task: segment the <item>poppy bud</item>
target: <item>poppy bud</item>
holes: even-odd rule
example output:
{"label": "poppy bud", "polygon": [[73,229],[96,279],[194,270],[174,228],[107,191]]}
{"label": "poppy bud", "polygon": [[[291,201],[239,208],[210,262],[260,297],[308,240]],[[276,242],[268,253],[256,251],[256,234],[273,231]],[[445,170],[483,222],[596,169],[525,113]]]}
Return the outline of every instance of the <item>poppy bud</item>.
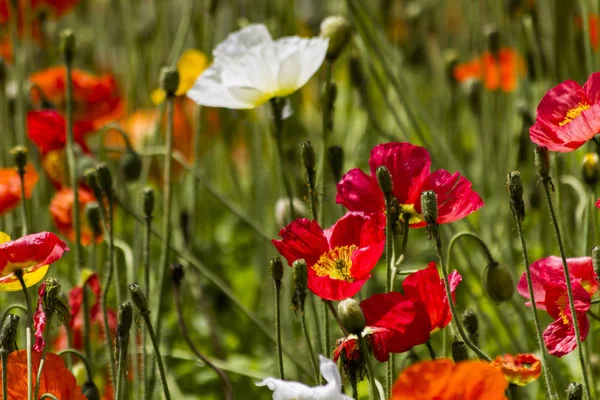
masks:
{"label": "poppy bud", "polygon": [[582,178],[587,184],[591,186],[595,186],[600,179],[600,157],[595,153],[586,153],[583,158],[582,171]]}
{"label": "poppy bud", "polygon": [[136,283],[131,283],[128,287],[130,294],[130,296],[134,304],[138,309],[140,313],[144,313],[149,312],[148,307],[148,303],[147,298],[140,286]]}
{"label": "poppy bud", "polygon": [[269,268],[272,278],[275,282],[279,282],[282,280],[283,276],[283,265],[280,257],[276,256],[278,257],[272,257],[270,260],[269,264]]}
{"label": "poppy bud", "polygon": [[304,259],[294,260],[293,265],[293,279],[294,293],[292,301],[294,311],[304,313],[304,304],[307,293],[306,291],[307,285],[307,267],[306,263]]}
{"label": "poppy bud", "polygon": [[600,246],[597,246],[592,249],[592,256],[593,266],[594,270],[599,277],[600,275]]}
{"label": "poppy bud", "polygon": [[320,36],[329,39],[329,43],[326,56],[328,60],[333,60],[337,59],[352,37],[352,28],[347,19],[339,15],[330,16],[323,20],[320,26]]}
{"label": "poppy bud", "polygon": [[155,199],[154,190],[148,187],[143,190],[143,206],[144,214],[147,218],[151,218],[155,204]]}
{"label": "poppy bud", "polygon": [[508,174],[507,180],[507,184],[510,196],[511,209],[513,213],[514,217],[520,221],[523,221],[525,216],[525,211],[523,199],[523,184],[520,172],[518,171],[513,171]]}
{"label": "poppy bud", "polygon": [[16,339],[17,335],[20,316],[13,314],[8,314],[5,319],[2,327],[0,331],[0,350],[6,354],[10,353],[15,350]]}
{"label": "poppy bud", "polygon": [[78,179],[85,179],[85,175],[86,171],[90,169],[95,167],[96,162],[93,158],[83,154],[77,157],[76,162],[75,168]]}
{"label": "poppy bud", "polygon": [[173,284],[177,286],[180,286],[182,279],[183,281],[184,275],[184,269],[181,263],[174,263],[170,265],[171,277]]}
{"label": "poppy bud", "polygon": [[348,332],[353,334],[360,335],[366,324],[365,318],[363,313],[357,301],[351,298],[348,298],[338,303],[338,313],[341,321],[343,325]]}
{"label": "poppy bud", "polygon": [[437,196],[434,191],[426,191],[421,194],[421,205],[423,217],[425,221],[429,224],[435,224],[437,220],[438,214],[438,209]]}
{"label": "poppy bud", "polygon": [[329,163],[333,176],[334,182],[339,182],[341,179],[344,160],[344,153],[342,147],[338,146],[332,146],[328,148]]}
{"label": "poppy bud", "polygon": [[489,51],[493,54],[497,54],[499,52],[501,45],[501,39],[500,34],[497,28],[493,25],[489,25],[484,28],[484,34],[487,40],[488,47]]}
{"label": "poppy bud", "polygon": [[113,186],[113,182],[112,175],[109,168],[107,164],[103,163],[96,166],[97,175],[98,181],[100,187],[104,193],[108,194],[112,193]]}
{"label": "poppy bud", "polygon": [[122,155],[120,159],[119,166],[120,172],[125,182],[129,182],[136,181],[140,177],[142,166],[142,162],[141,158],[137,152],[130,148],[128,148]]}
{"label": "poppy bud", "polygon": [[390,173],[388,169],[384,166],[379,166],[376,171],[376,175],[379,186],[384,194],[387,195],[392,194],[393,189],[392,178]]}
{"label": "poppy bud", "polygon": [[88,400],[100,400],[100,394],[97,387],[94,383],[93,381],[87,381],[82,385],[81,389],[83,394],[87,399]]}
{"label": "poppy bud", "polygon": [[167,93],[167,96],[174,96],[178,88],[180,79],[179,74],[176,68],[170,67],[163,67],[160,73],[160,85],[163,90]]}
{"label": "poppy bud", "polygon": [[16,146],[11,149],[10,153],[12,156],[19,171],[25,170],[24,169],[27,163],[28,150],[23,146]]}
{"label": "poppy bud", "polygon": [[61,44],[61,48],[65,64],[71,65],[74,58],[75,50],[75,35],[71,29],[64,29],[60,34]]}
{"label": "poppy bud", "polygon": [[92,191],[93,191],[97,198],[101,198],[102,194],[100,186],[98,181],[97,172],[95,168],[90,168],[85,171],[83,175],[85,181]]}
{"label": "poppy bud", "polygon": [[455,363],[457,363],[461,361],[465,361],[469,359],[468,350],[464,342],[462,341],[455,340],[452,344],[452,357]]}
{"label": "poppy bud", "polygon": [[95,239],[102,235],[101,214],[99,205],[95,202],[91,202],[86,205],[85,211],[87,219],[92,231]]}
{"label": "poppy bud", "polygon": [[119,307],[117,328],[116,331],[116,336],[119,341],[124,341],[129,339],[129,334],[130,330],[133,320],[133,311],[131,303],[128,300]]}
{"label": "poppy bud", "polygon": [[316,165],[316,158],[314,148],[310,141],[306,141],[300,144],[301,150],[301,157],[304,168],[308,170],[310,169],[314,169]]}
{"label": "poppy bud", "polygon": [[566,393],[567,397],[567,400],[581,400],[583,397],[583,387],[581,383],[576,382],[572,382],[568,385]]}
{"label": "poppy bud", "polygon": [[473,310],[466,310],[463,315],[462,321],[464,326],[467,331],[469,338],[473,343],[478,344],[478,320],[477,316]]}
{"label": "poppy bud", "polygon": [[296,218],[302,218],[307,215],[307,211],[306,204],[298,198],[293,198],[294,215],[292,216],[290,211],[289,202],[289,198],[279,198],[275,205],[275,218],[278,226],[284,226],[291,221]]}
{"label": "poppy bud", "polygon": [[515,286],[512,276],[505,266],[502,265],[497,262],[491,262],[486,268],[484,274],[484,286],[488,295],[493,301],[498,303],[510,300],[514,294]]}
{"label": "poppy bud", "polygon": [[47,278],[45,281],[45,289],[42,295],[42,306],[47,319],[56,315],[61,323],[67,325],[70,320],[70,308],[62,293],[62,288],[59,280],[55,278]]}
{"label": "poppy bud", "polygon": [[542,146],[539,146],[534,149],[534,163],[537,173],[540,178],[545,179],[549,177],[550,171],[550,165],[549,154],[547,148]]}

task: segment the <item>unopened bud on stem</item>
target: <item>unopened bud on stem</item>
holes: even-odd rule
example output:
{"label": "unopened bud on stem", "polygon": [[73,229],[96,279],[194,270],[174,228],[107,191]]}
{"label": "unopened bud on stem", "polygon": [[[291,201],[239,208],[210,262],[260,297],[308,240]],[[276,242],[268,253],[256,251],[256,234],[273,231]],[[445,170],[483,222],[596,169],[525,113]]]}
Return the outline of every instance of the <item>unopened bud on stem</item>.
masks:
{"label": "unopened bud on stem", "polygon": [[276,256],[278,257],[273,257],[270,259],[269,268],[272,277],[275,282],[279,282],[282,280],[283,276],[283,270],[284,270],[282,262],[280,257]]}
{"label": "unopened bud on stem", "polygon": [[5,351],[3,352],[9,353],[15,350],[16,339],[17,335],[20,316],[13,314],[8,314],[0,331],[0,351]]}
{"label": "unopened bud on stem", "polygon": [[180,79],[179,74],[176,68],[170,67],[163,67],[160,74],[160,84],[162,89],[166,92],[167,96],[174,96],[177,91],[179,84]]}
{"label": "unopened bud on stem", "polygon": [[488,295],[494,302],[499,303],[510,300],[514,294],[515,288],[514,282],[512,276],[505,266],[502,265],[497,262],[491,262],[486,268],[484,274],[484,286]]}
{"label": "unopened bud on stem", "polygon": [[478,344],[479,340],[478,339],[478,320],[477,316],[474,311],[470,310],[466,310],[463,315],[462,321],[464,326],[467,331],[469,338],[473,343]]}
{"label": "unopened bud on stem", "polygon": [[71,65],[74,58],[75,52],[75,35],[71,29],[64,29],[60,34],[61,44],[61,48],[63,55],[64,62],[68,65]]}
{"label": "unopened bud on stem", "polygon": [[10,153],[12,156],[19,171],[19,172],[24,171],[24,169],[27,163],[28,153],[28,149],[23,146],[16,146],[11,149]]}
{"label": "unopened bud on stem", "polygon": [[145,313],[149,312],[148,307],[148,303],[147,298],[140,286],[136,282],[128,286],[129,291],[131,299],[136,307],[140,313]]}
{"label": "unopened bud on stem", "polygon": [[143,208],[144,214],[147,218],[151,218],[154,209],[155,203],[155,199],[154,190],[148,187],[144,189],[143,194]]}
{"label": "unopened bud on stem", "polygon": [[348,43],[352,35],[352,28],[347,19],[339,15],[334,16],[330,16],[323,20],[320,26],[320,36],[329,39],[329,43],[327,53],[326,55],[329,60],[336,60]]}
{"label": "unopened bud on stem", "polygon": [[566,393],[567,397],[567,400],[581,400],[583,397],[583,387],[581,383],[575,382],[571,382],[568,386]]}
{"label": "unopened bud on stem", "polygon": [[112,175],[109,168],[107,164],[103,163],[98,165],[97,165],[96,169],[98,182],[100,187],[104,193],[108,196],[108,195],[112,194],[113,182]]}
{"label": "unopened bud on stem", "polygon": [[595,186],[600,179],[600,157],[595,153],[588,153],[584,155],[582,167],[582,178],[587,184],[591,186]]}
{"label": "unopened bud on stem", "polygon": [[600,275],[600,246],[597,246],[592,249],[592,256],[593,266],[594,270],[599,277]]}
{"label": "unopened bud on stem", "polygon": [[360,335],[366,324],[365,318],[363,312],[360,307],[358,302],[352,298],[348,298],[338,303],[338,313],[341,321],[344,327],[348,332],[353,334]]}
{"label": "unopened bud on stem", "polygon": [[508,174],[507,182],[510,198],[511,209],[513,213],[514,217],[520,221],[523,221],[525,217],[525,211],[523,199],[523,184],[520,172],[518,171],[513,171]]}
{"label": "unopened bud on stem", "polygon": [[393,190],[392,178],[390,173],[388,169],[384,166],[379,166],[376,171],[376,175],[379,186],[384,194],[388,195],[392,194]]}
{"label": "unopened bud on stem", "polygon": [[306,263],[304,259],[300,259],[293,262],[293,279],[294,293],[292,301],[293,305],[293,309],[297,312],[300,311],[302,314],[304,311],[304,305],[307,293],[307,267]]}
{"label": "unopened bud on stem", "polygon": [[455,363],[457,363],[461,361],[464,361],[469,359],[468,350],[465,343],[462,341],[455,340],[452,344],[452,356]]}
{"label": "unopened bud on stem", "polygon": [[102,235],[101,214],[100,208],[99,204],[95,202],[91,202],[86,205],[85,211],[88,223],[93,233],[94,238],[98,238]]}
{"label": "unopened bud on stem", "polygon": [[184,277],[184,269],[181,263],[174,263],[170,265],[171,278],[174,285],[179,286],[180,286],[181,283]]}

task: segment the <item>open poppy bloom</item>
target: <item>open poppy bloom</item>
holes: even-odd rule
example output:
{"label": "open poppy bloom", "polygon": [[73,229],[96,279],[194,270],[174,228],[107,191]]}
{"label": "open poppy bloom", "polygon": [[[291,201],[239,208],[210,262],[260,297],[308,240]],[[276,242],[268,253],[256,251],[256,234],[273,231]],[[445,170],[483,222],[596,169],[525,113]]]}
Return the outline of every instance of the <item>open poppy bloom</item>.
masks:
{"label": "open poppy bloom", "polygon": [[484,52],[482,56],[456,66],[454,70],[454,77],[459,82],[463,82],[470,79],[482,80],[485,88],[490,91],[495,91],[500,89],[504,92],[511,92],[516,89],[519,78],[525,76],[525,63],[523,57],[514,50],[509,48],[501,48],[496,55],[489,52]]}
{"label": "open poppy bloom", "polygon": [[[366,326],[361,335],[366,338],[371,345],[375,358],[382,363],[388,361],[390,353],[401,353],[409,350],[413,347],[424,343],[430,338],[430,334],[443,328],[449,324],[452,317],[443,283],[436,268],[436,264],[432,262],[424,269],[408,275],[402,284],[404,294],[397,292],[373,295],[360,303],[360,307],[365,317]],[[335,362],[343,350],[346,360],[356,359],[358,356],[357,335],[351,335],[339,341],[334,354]],[[454,299],[454,291],[462,279],[456,270],[449,275],[452,294]]]}
{"label": "open poppy bloom", "polygon": [[383,215],[385,208],[384,196],[378,184],[376,176],[376,171],[379,166],[385,166],[391,174],[393,186],[393,193],[398,201],[400,208],[400,220],[408,216],[410,226],[414,228],[424,227],[426,224],[422,216],[420,197],[422,192],[430,190],[434,191],[437,195],[439,206],[437,224],[449,223],[461,219],[483,206],[483,202],[478,194],[472,190],[470,182],[458,173],[451,174],[447,171],[441,170],[430,172],[431,163],[429,153],[425,148],[404,142],[392,142],[375,146],[371,151],[369,162],[370,170],[370,176],[357,168],[351,170],[343,176],[341,181],[337,185],[337,191],[336,202],[343,205],[351,211],[361,211],[367,213],[378,213]]}
{"label": "open poppy bloom", "polygon": [[541,374],[541,361],[533,354],[518,354],[514,356],[510,354],[507,354],[503,356],[497,356],[496,359],[491,362],[491,365],[500,369],[508,382],[521,386],[524,386],[538,379]]}
{"label": "open poppy bloom", "polygon": [[392,389],[392,397],[388,400],[472,400],[506,400],[505,391],[508,387],[508,383],[499,369],[483,361],[463,361],[457,364],[447,358],[415,363],[401,372]]}
{"label": "open poppy bloom", "polygon": [[537,145],[546,147],[549,151],[569,152],[577,149],[600,132],[600,107],[598,103],[600,99],[600,73],[592,73],[583,87],[573,80],[567,80],[551,89],[544,95],[537,108],[536,123],[529,129],[530,139]]}
{"label": "open poppy bloom", "polygon": [[[66,120],[60,113],[55,110],[43,110],[39,111],[30,111],[27,116],[28,136],[31,141],[38,147],[43,157],[49,152],[55,150],[63,150],[66,146]],[[85,153],[89,153],[90,150],[85,141],[86,135],[93,131],[93,126],[88,122],[75,122],[74,127],[74,141]]]}
{"label": "open poppy bloom", "polygon": [[370,271],[377,263],[383,252],[385,241],[384,229],[385,221],[380,214],[366,215],[361,213],[351,212],[346,214],[330,228],[323,230],[315,221],[304,218],[293,221],[280,231],[281,240],[272,240],[272,242],[282,256],[286,258],[290,266],[296,259],[305,259],[308,269],[308,288],[319,297],[328,300],[341,300],[354,296],[370,276]]}
{"label": "open poppy bloom", "polygon": [[[53,223],[60,232],[66,235],[71,242],[75,240],[74,222],[72,218],[73,205],[74,201],[74,194],[72,189],[68,188],[63,188],[55,194],[51,201],[49,208]],[[83,246],[90,245],[95,239],[96,243],[100,243],[103,238],[101,235],[94,239],[94,233],[89,225],[85,210],[87,204],[96,202],[95,196],[86,189],[79,188],[78,193],[79,207],[81,226],[81,234],[80,239]]]}
{"label": "open poppy bloom", "polygon": [[[54,395],[57,399],[82,400],[86,400],[81,388],[77,385],[75,377],[66,366],[62,358],[56,354],[47,352],[44,367],[41,374],[39,391],[40,395],[47,393]],[[27,350],[20,350],[9,354],[8,359],[7,377],[8,387],[8,400],[26,399],[28,395]],[[38,371],[42,357],[42,353],[33,351],[32,354],[32,371]],[[35,391],[36,383],[34,374],[33,387]]]}
{"label": "open poppy bloom", "polygon": [[[544,342],[550,354],[561,357],[575,349],[577,344],[568,297],[565,277],[563,271],[562,261],[560,257],[551,256],[534,262],[530,267],[534,294],[537,307],[548,312],[556,320],[548,326],[544,333]],[[589,330],[589,323],[586,314],[591,305],[591,297],[598,289],[598,280],[590,257],[568,258],[567,263],[571,281],[577,320],[579,324],[581,340],[585,340]],[[524,272],[516,288],[523,297],[530,299],[526,276]]]}
{"label": "open poppy bloom", "polygon": [[[11,210],[17,206],[21,200],[21,179],[16,169],[14,168],[2,168],[0,171],[0,215],[1,215]],[[25,191],[25,197],[30,199],[34,187],[38,180],[38,176],[32,164],[28,164],[25,169],[24,181]]]}
{"label": "open poppy bloom", "polygon": [[276,97],[288,96],[306,84],[324,61],[328,47],[328,39],[317,38],[284,37],[274,42],[264,24],[252,24],[230,35],[213,50],[214,63],[202,73],[187,94],[193,100],[201,105],[234,109],[253,109]]}
{"label": "open poppy bloom", "polygon": [[[120,94],[115,77],[110,74],[98,76],[76,69],[72,70],[74,122],[85,122],[91,125],[91,130],[97,130],[107,123],[119,118],[124,113],[124,102]],[[40,88],[42,94],[35,90],[31,92],[34,101],[46,100],[52,103],[60,113],[64,113],[66,105],[66,70],[64,66],[45,69],[29,76],[30,82]],[[44,98],[40,98],[43,94]]]}
{"label": "open poppy bloom", "polygon": [[27,287],[37,284],[45,275],[50,265],[60,259],[65,251],[69,250],[66,244],[54,234],[49,232],[43,232],[24,236],[16,240],[11,241],[9,236],[4,233],[0,232],[0,291],[17,291],[22,289],[21,285],[14,271],[22,270],[23,275],[23,279]]}

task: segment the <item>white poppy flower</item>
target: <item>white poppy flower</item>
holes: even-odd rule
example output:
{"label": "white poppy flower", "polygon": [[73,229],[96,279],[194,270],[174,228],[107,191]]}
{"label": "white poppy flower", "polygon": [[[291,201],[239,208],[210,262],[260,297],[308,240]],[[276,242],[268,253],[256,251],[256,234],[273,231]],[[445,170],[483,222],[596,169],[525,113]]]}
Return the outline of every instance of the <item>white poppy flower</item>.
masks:
{"label": "white poppy flower", "polygon": [[328,39],[318,38],[283,37],[274,42],[264,24],[253,24],[231,34],[213,50],[214,63],[201,74],[186,95],[200,105],[236,109],[250,109],[258,107],[273,98],[288,96],[304,85],[320,67],[325,58],[328,47]]}
{"label": "white poppy flower", "polygon": [[334,362],[320,355],[320,372],[328,383],[324,386],[310,387],[301,383],[295,382],[290,382],[273,378],[268,378],[255,384],[258,386],[266,386],[273,391],[273,400],[350,400],[352,399],[342,393],[342,384],[340,375]]}

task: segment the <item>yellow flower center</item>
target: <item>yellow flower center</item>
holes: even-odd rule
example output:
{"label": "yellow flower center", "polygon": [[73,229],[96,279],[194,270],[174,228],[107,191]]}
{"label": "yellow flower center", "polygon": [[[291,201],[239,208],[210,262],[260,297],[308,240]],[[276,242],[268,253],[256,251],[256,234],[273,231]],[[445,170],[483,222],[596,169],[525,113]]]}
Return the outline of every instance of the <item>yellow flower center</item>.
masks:
{"label": "yellow flower center", "polygon": [[576,118],[582,114],[582,112],[590,108],[590,105],[584,102],[583,103],[579,103],[578,106],[568,111],[563,121],[559,123],[559,127],[567,124],[571,122]]}
{"label": "yellow flower center", "polygon": [[400,215],[399,219],[404,222],[404,216],[409,216],[409,224],[414,225],[424,221],[423,217],[417,212],[413,204],[400,204]]}
{"label": "yellow flower center", "polygon": [[558,299],[556,303],[560,311],[560,317],[565,325],[569,325],[570,321],[565,311],[567,306],[566,299],[567,298],[563,295]]}
{"label": "yellow flower center", "polygon": [[349,282],[353,282],[354,278],[351,274],[352,261],[351,258],[353,251],[357,249],[358,245],[351,245],[349,246],[339,246],[323,254],[312,268],[318,276],[327,276],[332,279],[341,280]]}

